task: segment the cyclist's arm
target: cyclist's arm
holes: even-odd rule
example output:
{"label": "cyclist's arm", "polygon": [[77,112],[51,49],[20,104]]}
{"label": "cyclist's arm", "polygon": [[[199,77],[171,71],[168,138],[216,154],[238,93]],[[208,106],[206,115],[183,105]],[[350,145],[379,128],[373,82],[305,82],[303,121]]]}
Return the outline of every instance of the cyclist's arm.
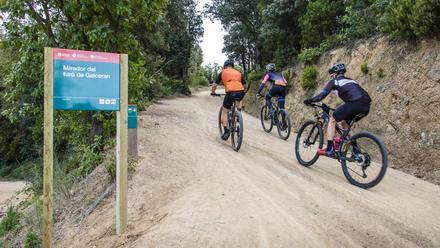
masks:
{"label": "cyclist's arm", "polygon": [[264,78],[263,79],[262,83],[260,85],[258,90],[258,94],[260,94],[266,84],[269,80],[269,74],[266,74]]}
{"label": "cyclist's arm", "polygon": [[241,82],[245,89],[246,91],[246,82],[243,76],[242,75]]}
{"label": "cyclist's arm", "polygon": [[330,80],[327,85],[320,94],[319,94],[315,96],[310,99],[313,102],[317,102],[321,101],[326,97],[327,97],[333,88],[334,88],[335,82],[334,80]]}
{"label": "cyclist's arm", "polygon": [[220,72],[217,78],[212,85],[211,93],[215,93],[216,89],[217,89],[217,85],[220,84],[221,80],[221,72]]}

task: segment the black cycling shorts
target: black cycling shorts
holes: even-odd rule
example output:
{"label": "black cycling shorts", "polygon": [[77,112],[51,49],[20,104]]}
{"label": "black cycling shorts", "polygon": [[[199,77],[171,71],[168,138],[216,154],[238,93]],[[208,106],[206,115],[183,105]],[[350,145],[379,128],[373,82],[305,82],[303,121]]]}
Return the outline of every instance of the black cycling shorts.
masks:
{"label": "black cycling shorts", "polygon": [[229,109],[232,107],[234,100],[242,100],[245,95],[244,91],[239,91],[235,92],[227,92],[224,99],[223,103],[223,107],[227,109]]}
{"label": "black cycling shorts", "polygon": [[286,93],[286,88],[285,86],[273,85],[270,90],[269,93],[272,97],[285,97]]}
{"label": "black cycling shorts", "polygon": [[346,103],[340,106],[335,110],[333,114],[333,118],[338,122],[345,120],[349,125],[351,122],[357,114],[364,114],[364,117],[369,114],[370,104],[363,104],[348,102],[346,102]]}

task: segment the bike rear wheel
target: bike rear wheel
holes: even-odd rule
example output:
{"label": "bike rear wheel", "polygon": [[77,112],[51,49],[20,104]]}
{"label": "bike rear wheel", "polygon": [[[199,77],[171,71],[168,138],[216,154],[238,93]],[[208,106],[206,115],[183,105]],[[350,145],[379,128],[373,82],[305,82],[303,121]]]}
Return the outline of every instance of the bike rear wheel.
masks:
{"label": "bike rear wheel", "polygon": [[387,150],[384,144],[378,137],[371,133],[367,132],[361,132],[354,135],[343,147],[341,163],[344,175],[351,184],[366,189],[376,186],[383,178],[388,166]]}
{"label": "bike rear wheel", "polygon": [[307,167],[311,166],[316,162],[319,157],[317,150],[322,148],[324,139],[323,130],[321,124],[316,122],[312,120],[307,120],[302,126],[299,130],[296,138],[295,147],[295,152],[296,158],[301,165]]}
{"label": "bike rear wheel", "polygon": [[219,133],[221,138],[224,132],[224,128],[221,121],[223,111],[223,107],[220,107],[218,119]]}
{"label": "bike rear wheel", "polygon": [[271,131],[273,127],[273,119],[270,115],[270,110],[268,106],[267,105],[263,105],[260,112],[260,118],[262,126],[265,132],[271,132]]}
{"label": "bike rear wheel", "polygon": [[240,111],[235,111],[234,115],[232,116],[231,127],[231,141],[233,150],[238,151],[240,148],[242,143],[243,137],[243,120],[242,115]]}
{"label": "bike rear wheel", "polygon": [[281,139],[286,140],[289,138],[291,130],[291,122],[290,117],[285,109],[280,109],[277,113],[277,127],[278,133]]}

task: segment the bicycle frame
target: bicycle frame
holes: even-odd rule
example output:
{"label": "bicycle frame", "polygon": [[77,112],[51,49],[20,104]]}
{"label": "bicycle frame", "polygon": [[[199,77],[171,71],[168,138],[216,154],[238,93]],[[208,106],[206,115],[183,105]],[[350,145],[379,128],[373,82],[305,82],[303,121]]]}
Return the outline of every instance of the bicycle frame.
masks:
{"label": "bicycle frame", "polygon": [[[337,161],[346,160],[351,162],[355,161],[351,158],[349,158],[342,156],[343,152],[345,152],[348,148],[348,146],[351,142],[349,138],[350,136],[350,132],[355,122],[354,118],[349,124],[348,122],[348,128],[344,129],[338,124],[335,125],[335,130],[342,138],[341,144],[336,152],[337,154]],[[330,111],[335,111],[335,109],[331,108],[324,104],[322,105],[315,104],[311,104],[311,106],[318,107],[322,109],[323,111],[319,113],[315,113],[316,123],[316,125],[321,125],[323,128],[324,126],[328,127],[329,123],[330,115]],[[317,138],[317,134],[316,136],[311,144],[315,143]],[[313,128],[310,134],[310,135],[314,132]],[[310,138],[308,136],[307,140]]]}

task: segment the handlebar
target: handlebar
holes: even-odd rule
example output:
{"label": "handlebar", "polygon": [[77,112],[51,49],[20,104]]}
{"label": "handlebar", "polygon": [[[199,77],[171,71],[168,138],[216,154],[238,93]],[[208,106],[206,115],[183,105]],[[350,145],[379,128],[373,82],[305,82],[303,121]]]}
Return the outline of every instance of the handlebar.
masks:
{"label": "handlebar", "polygon": [[335,109],[333,108],[331,108],[327,105],[323,103],[319,104],[314,103],[310,103],[308,106],[321,108],[321,109],[325,110],[326,109],[333,111],[335,111]]}
{"label": "handlebar", "polygon": [[216,97],[218,97],[226,95],[227,94],[221,93],[219,94],[217,93],[213,94],[211,94],[211,96]]}

